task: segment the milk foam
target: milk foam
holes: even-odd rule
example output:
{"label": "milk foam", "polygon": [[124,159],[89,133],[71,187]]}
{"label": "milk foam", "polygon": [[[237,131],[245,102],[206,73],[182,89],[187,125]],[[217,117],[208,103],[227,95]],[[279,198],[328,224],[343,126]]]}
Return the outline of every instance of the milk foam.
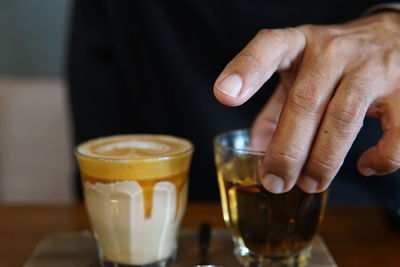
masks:
{"label": "milk foam", "polygon": [[96,157],[112,159],[138,159],[168,156],[181,153],[191,149],[191,144],[187,140],[175,137],[163,135],[147,135],[123,135],[107,137],[93,140],[84,143],[79,146],[77,150],[80,154],[91,157]]}
{"label": "milk foam", "polygon": [[171,148],[167,145],[153,142],[140,141],[134,140],[130,140],[132,141],[120,141],[116,143],[112,143],[107,145],[101,146],[97,149],[97,152],[103,154],[108,154],[112,153],[112,149],[113,150],[128,148],[134,151],[137,150],[145,150],[146,152],[150,152],[156,154],[161,154],[166,152]]}

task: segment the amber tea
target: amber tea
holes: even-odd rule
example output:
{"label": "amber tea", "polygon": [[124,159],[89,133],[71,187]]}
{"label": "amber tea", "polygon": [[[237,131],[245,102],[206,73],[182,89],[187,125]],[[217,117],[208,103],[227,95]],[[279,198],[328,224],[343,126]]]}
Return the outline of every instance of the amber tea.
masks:
{"label": "amber tea", "polygon": [[[251,151],[246,149],[249,140],[248,131],[240,130],[224,134],[216,138],[215,151],[219,185],[223,210],[224,219],[231,232],[235,247],[234,253],[241,263],[246,266],[301,266],[307,264],[310,245],[317,233],[322,219],[327,197],[327,191],[315,194],[307,194],[297,187],[286,193],[280,194],[269,193],[261,184],[258,175],[258,168],[263,156],[262,152]],[[234,144],[242,146],[235,149]],[[232,142],[225,139],[232,138]]]}

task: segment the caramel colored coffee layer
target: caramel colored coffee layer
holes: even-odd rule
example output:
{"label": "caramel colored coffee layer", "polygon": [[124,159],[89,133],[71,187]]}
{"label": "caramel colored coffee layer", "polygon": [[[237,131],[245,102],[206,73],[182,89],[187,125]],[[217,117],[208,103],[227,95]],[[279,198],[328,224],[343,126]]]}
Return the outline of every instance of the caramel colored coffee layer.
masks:
{"label": "caramel colored coffee layer", "polygon": [[88,176],[95,177],[104,183],[108,182],[128,180],[132,180],[136,181],[150,179],[156,179],[173,176],[187,171],[189,167],[192,149],[191,143],[184,139],[169,136],[159,135],[121,135],[97,139],[84,143],[78,147],[76,155],[78,160],[81,172]]}
{"label": "caramel colored coffee layer", "polygon": [[[153,204],[153,199],[154,187],[157,183],[162,182],[169,182],[175,185],[176,191],[176,207],[175,218],[179,210],[180,197],[182,189],[188,180],[188,171],[181,173],[173,176],[155,179],[135,180],[141,188],[143,197],[144,209],[144,214],[145,218],[150,218]],[[104,183],[104,179],[94,177],[83,174],[82,177],[84,182],[88,182],[93,184],[100,183]]]}

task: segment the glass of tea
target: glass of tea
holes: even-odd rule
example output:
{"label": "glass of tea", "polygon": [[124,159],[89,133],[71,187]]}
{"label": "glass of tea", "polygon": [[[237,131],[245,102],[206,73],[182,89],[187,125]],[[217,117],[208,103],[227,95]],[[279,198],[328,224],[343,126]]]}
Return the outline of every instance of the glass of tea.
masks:
{"label": "glass of tea", "polygon": [[296,186],[291,191],[280,194],[274,194],[267,191],[260,182],[259,171],[265,152],[250,149],[250,130],[243,129],[224,133],[217,136],[214,140],[215,159],[218,175],[218,180],[221,198],[224,220],[232,235],[234,246],[234,254],[240,263],[244,266],[307,266],[311,253],[311,244],[318,231],[322,219],[327,197],[327,191],[313,194],[306,193]]}

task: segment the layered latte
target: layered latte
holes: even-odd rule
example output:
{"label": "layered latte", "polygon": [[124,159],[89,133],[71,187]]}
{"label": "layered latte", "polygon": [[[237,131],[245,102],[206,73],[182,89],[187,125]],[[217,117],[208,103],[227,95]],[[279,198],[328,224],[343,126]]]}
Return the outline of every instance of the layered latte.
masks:
{"label": "layered latte", "polygon": [[134,265],[144,265],[168,259],[173,253],[176,243],[176,236],[186,206],[188,183],[188,173],[192,150],[192,146],[189,141],[176,137],[161,135],[123,135],[97,139],[84,143],[77,148],[77,156],[83,180],[85,201],[94,233],[106,261]]}

